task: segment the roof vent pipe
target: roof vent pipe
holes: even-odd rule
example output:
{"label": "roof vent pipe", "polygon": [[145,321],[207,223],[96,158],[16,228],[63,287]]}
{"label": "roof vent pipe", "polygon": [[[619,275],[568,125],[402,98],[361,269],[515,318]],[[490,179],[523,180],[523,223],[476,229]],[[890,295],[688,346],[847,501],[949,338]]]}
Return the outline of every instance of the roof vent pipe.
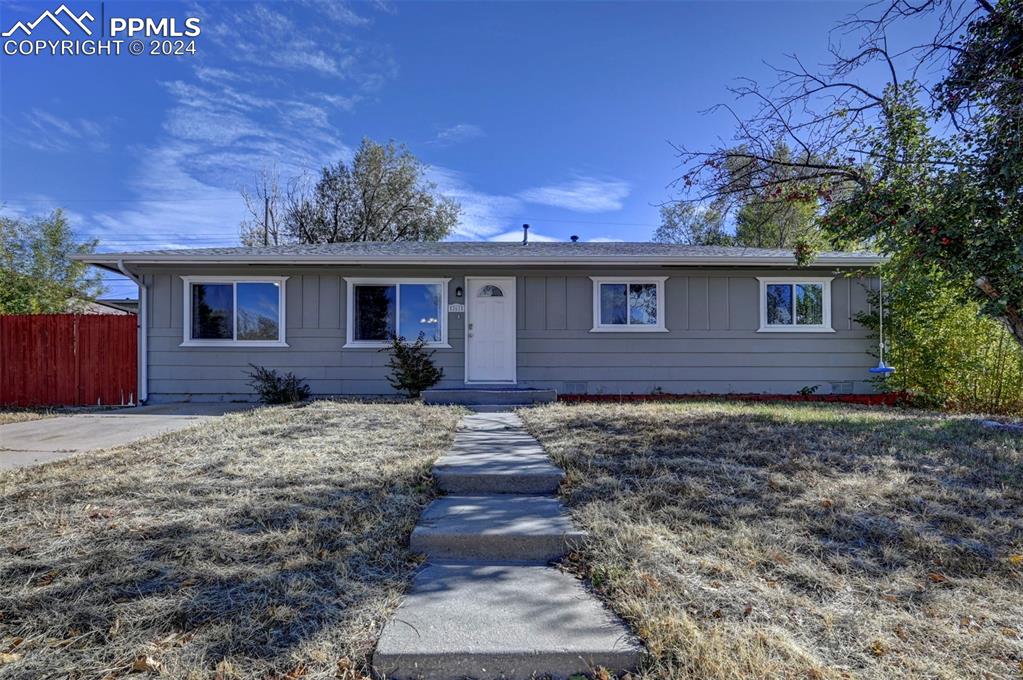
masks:
{"label": "roof vent pipe", "polygon": [[571,234],[570,239],[572,243],[577,243],[579,239],[579,236],[577,235],[572,235]]}
{"label": "roof vent pipe", "polygon": [[522,224],[523,231],[523,235],[522,244],[524,245],[528,243],[528,231],[531,225],[527,224]]}

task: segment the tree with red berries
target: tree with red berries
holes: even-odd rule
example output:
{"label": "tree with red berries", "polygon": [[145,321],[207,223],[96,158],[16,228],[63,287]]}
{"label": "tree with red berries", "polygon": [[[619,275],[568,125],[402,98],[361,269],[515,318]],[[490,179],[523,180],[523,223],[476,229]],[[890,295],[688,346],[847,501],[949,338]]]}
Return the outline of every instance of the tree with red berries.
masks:
{"label": "tree with red berries", "polygon": [[[679,181],[689,201],[743,204],[753,193],[781,203],[813,201],[816,207],[816,228],[794,248],[800,262],[809,264],[820,247],[869,247],[892,257],[889,276],[925,277],[980,303],[983,313],[1001,322],[1023,347],[1023,0],[1003,0],[995,4],[982,0],[887,0],[840,24],[842,35],[859,37],[855,50],[832,49],[833,64],[819,72],[805,68],[796,56],[789,66],[776,69],[778,80],[768,85],[746,80],[732,90],[738,98],[756,103],[752,117],[737,117],[735,142],[707,150],[678,149],[685,170]],[[891,47],[888,37],[897,22],[935,19],[939,29],[927,44]],[[880,92],[864,86],[863,72],[879,65],[890,75]],[[781,143],[793,150],[787,159],[778,160],[774,151]]]}

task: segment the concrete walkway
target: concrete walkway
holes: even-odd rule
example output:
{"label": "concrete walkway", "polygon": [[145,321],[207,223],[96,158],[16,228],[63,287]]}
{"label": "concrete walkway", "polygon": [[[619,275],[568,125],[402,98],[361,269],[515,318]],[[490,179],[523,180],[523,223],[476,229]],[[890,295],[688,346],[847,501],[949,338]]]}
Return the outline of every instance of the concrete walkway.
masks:
{"label": "concrete walkway", "polygon": [[74,455],[127,444],[142,439],[186,428],[204,420],[230,412],[252,408],[254,404],[219,403],[215,404],[186,404],[182,403],[145,406],[67,415],[59,415],[0,426],[0,471],[41,464],[64,459]]}
{"label": "concrete walkway", "polygon": [[565,474],[554,465],[514,413],[483,413],[464,417],[451,451],[437,462],[433,473],[441,489],[449,494],[428,506],[411,537],[412,548],[429,556],[427,565],[416,577],[412,589],[382,633],[373,660],[376,672],[385,677],[438,679],[491,678],[525,679],[546,675],[561,678],[603,667],[615,672],[630,670],[638,665],[643,649],[620,621],[574,578],[546,564],[566,554],[572,542],[584,538],[554,495]]}

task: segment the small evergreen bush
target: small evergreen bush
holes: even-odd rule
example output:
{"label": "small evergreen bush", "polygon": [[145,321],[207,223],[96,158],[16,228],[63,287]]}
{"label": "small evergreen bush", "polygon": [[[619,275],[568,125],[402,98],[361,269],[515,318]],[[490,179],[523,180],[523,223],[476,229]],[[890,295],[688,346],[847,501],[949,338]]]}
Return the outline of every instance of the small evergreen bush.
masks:
{"label": "small evergreen bush", "polygon": [[310,388],[303,381],[292,373],[279,374],[276,370],[250,364],[254,371],[247,374],[251,380],[248,384],[259,394],[260,401],[267,404],[282,404],[302,401],[310,397]]}
{"label": "small evergreen bush", "polygon": [[382,351],[390,351],[391,355],[388,364],[392,374],[387,379],[392,387],[412,398],[418,398],[422,391],[435,385],[443,378],[443,370],[436,367],[432,360],[435,351],[426,351],[424,334],[420,333],[415,343],[407,343],[403,337],[392,336],[390,347]]}

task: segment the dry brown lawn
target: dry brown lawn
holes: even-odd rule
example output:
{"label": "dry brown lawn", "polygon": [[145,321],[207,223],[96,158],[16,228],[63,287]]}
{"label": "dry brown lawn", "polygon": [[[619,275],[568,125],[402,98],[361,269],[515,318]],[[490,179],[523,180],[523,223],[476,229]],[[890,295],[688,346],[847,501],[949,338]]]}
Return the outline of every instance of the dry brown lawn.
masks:
{"label": "dry brown lawn", "polygon": [[0,408],[0,425],[36,420],[54,415],[53,411],[42,409],[18,409]]}
{"label": "dry brown lawn", "polygon": [[984,430],[967,419],[908,412],[829,405],[696,402],[692,403],[555,405],[521,412],[528,428],[569,473],[563,493],[578,523],[592,536],[564,565],[585,575],[606,601],[634,627],[652,652],[642,674],[651,678],[1019,678],[1023,673],[1023,436]]}
{"label": "dry brown lawn", "polygon": [[0,474],[0,678],[119,678],[135,671],[177,678],[353,678],[364,672],[378,632],[407,586],[418,559],[408,551],[408,537],[422,508],[435,492],[430,477],[431,462],[450,444],[460,410],[409,404],[374,404],[321,401],[298,407],[265,408],[232,415],[148,442],[80,457],[55,464]]}

